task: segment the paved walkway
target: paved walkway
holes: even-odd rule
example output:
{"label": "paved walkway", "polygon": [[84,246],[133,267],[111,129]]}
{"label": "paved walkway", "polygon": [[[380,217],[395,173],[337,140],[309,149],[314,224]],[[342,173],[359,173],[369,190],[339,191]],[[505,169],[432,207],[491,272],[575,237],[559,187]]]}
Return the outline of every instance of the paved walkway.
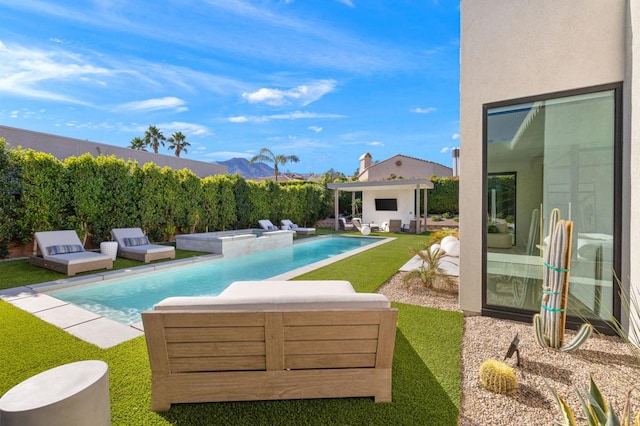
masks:
{"label": "paved walkway", "polygon": [[186,264],[219,258],[219,255],[210,255],[153,264],[148,264],[133,268],[124,269],[77,277],[66,278],[55,281],[33,285],[13,288],[0,291],[0,299],[12,304],[17,307],[32,314],[41,319],[52,324],[81,339],[104,349],[109,348],[144,334],[142,322],[131,325],[126,325],[99,315],[44,293],[46,291],[77,285],[99,282],[117,275],[128,275],[173,267],[182,264]]}

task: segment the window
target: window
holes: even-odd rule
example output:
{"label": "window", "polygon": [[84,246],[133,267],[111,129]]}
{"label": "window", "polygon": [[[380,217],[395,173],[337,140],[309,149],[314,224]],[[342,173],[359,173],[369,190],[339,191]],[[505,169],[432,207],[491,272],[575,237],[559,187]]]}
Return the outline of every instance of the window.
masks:
{"label": "window", "polygon": [[620,181],[619,152],[620,85],[612,85],[601,88],[488,105],[484,109],[485,179],[486,197],[485,270],[483,286],[483,310],[486,314],[504,315],[531,319],[531,314],[541,309],[543,261],[548,240],[548,219],[553,209],[559,209],[561,219],[573,221],[572,255],[567,313],[578,323],[584,318],[602,322],[610,318],[617,304],[613,273],[621,264],[616,257],[619,245],[620,189],[615,183]]}

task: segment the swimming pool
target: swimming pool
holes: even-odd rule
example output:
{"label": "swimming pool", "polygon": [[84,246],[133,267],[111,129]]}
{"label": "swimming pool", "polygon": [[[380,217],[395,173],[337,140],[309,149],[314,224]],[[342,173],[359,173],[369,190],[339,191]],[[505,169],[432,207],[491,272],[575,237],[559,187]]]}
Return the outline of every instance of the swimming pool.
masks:
{"label": "swimming pool", "polygon": [[176,296],[215,296],[236,280],[263,280],[333,257],[353,251],[384,239],[372,237],[325,236],[302,241],[290,246],[254,254],[187,265],[144,274],[138,274],[127,278],[111,279],[94,284],[67,288],[47,293],[54,297],[116,321],[130,325],[140,321],[140,312],[150,309],[155,304],[167,297]]}

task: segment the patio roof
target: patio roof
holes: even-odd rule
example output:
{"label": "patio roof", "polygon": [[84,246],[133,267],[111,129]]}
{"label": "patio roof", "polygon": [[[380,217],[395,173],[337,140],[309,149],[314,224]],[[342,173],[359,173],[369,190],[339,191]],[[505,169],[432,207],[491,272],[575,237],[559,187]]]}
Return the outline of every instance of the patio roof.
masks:
{"label": "patio roof", "polygon": [[[363,182],[359,181],[353,182],[328,183],[326,188],[334,190],[335,196],[334,206],[335,210],[335,215],[334,226],[336,230],[339,228],[338,219],[339,204],[338,195],[338,191],[345,191],[355,193],[361,191],[391,189],[395,190],[416,191],[417,196],[416,211],[419,211],[420,198],[420,194],[419,190],[423,189],[425,190],[434,188],[433,183],[428,179],[400,179],[396,180],[379,181]],[[424,207],[425,213],[427,208],[426,203],[426,191],[425,194],[425,203]],[[420,233],[420,226],[416,226],[416,233]],[[352,198],[356,196],[353,193]],[[419,219],[420,215],[416,217]]]}
{"label": "patio roof", "polygon": [[391,188],[396,189],[409,189],[413,190],[418,189],[433,189],[433,183],[427,179],[403,179],[401,180],[392,180],[368,182],[352,182],[330,183],[327,184],[327,188],[342,191],[353,192],[376,189],[387,189]]}

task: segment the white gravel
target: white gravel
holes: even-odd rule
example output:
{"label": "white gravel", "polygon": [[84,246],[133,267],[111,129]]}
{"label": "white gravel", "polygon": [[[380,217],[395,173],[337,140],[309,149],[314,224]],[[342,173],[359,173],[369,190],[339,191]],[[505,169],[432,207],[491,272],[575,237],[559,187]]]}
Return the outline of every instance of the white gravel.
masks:
{"label": "white gravel", "polygon": [[[616,337],[593,334],[585,344],[572,353],[565,353],[540,347],[536,342],[532,324],[477,316],[465,317],[462,350],[462,395],[459,424],[464,426],[479,425],[548,425],[561,420],[561,414],[550,389],[563,396],[574,410],[579,424],[586,424],[575,389],[587,388],[589,384],[589,374],[593,377],[605,397],[618,413],[623,409],[628,392],[631,391],[632,414],[640,413],[640,362],[626,344]],[[523,367],[517,368],[515,355],[505,362],[516,369],[520,387],[515,396],[506,396],[495,394],[480,387],[478,381],[479,368],[482,362],[491,357],[502,361],[512,339],[518,333],[520,341],[519,348]],[[431,307],[447,310],[458,310],[457,281],[453,291],[437,291],[414,287],[408,288],[402,284],[403,273],[399,272],[377,291],[394,301]],[[576,332],[568,330],[564,339],[570,339]]]}

